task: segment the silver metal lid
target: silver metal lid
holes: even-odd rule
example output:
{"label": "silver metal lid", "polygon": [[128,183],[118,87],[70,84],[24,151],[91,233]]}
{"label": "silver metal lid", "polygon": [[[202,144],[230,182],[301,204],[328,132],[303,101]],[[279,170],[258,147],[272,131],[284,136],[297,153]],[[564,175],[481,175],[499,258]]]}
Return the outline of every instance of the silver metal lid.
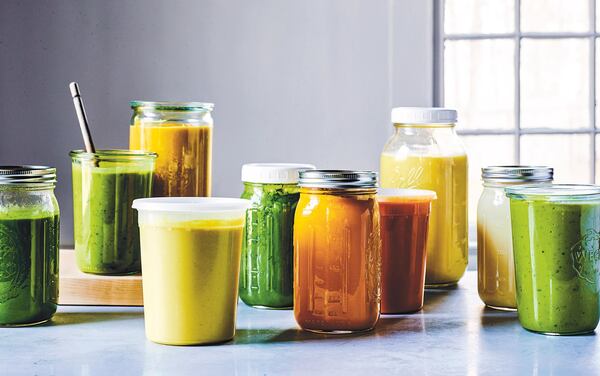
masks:
{"label": "silver metal lid", "polygon": [[327,188],[377,188],[377,173],[372,171],[333,170],[305,170],[299,172],[299,186],[304,187]]}
{"label": "silver metal lid", "polygon": [[485,182],[502,182],[507,183],[516,182],[514,183],[523,182],[551,182],[553,179],[553,168],[545,166],[490,166],[488,167],[482,168],[482,180]]}
{"label": "silver metal lid", "polygon": [[56,182],[56,169],[51,167],[30,165],[23,165],[19,166],[0,166],[0,185],[54,185]]}

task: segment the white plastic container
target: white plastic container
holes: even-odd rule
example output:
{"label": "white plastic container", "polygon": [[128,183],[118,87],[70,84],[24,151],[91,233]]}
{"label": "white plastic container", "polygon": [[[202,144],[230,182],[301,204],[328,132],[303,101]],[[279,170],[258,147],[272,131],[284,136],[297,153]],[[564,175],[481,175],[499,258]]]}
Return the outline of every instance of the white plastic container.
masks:
{"label": "white plastic container", "polygon": [[250,204],[249,200],[228,198],[149,198],[134,200],[133,207],[139,211],[139,220],[142,262],[145,325],[147,338],[155,342],[174,345],[193,345],[223,342],[232,339],[235,333],[235,323],[238,294],[238,284],[243,231],[246,211]]}

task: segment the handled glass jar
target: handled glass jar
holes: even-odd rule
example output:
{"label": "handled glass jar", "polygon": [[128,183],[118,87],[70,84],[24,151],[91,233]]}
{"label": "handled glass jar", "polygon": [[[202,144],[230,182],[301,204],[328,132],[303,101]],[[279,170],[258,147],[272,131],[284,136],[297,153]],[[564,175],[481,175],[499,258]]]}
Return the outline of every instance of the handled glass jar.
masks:
{"label": "handled glass jar", "polygon": [[396,131],[387,142],[381,155],[380,167],[381,175],[381,187],[386,188],[407,188],[431,190],[437,192],[437,200],[432,203],[427,244],[426,287],[440,287],[456,284],[465,272],[468,261],[467,178],[467,156],[461,141],[455,131],[456,110],[437,108],[394,108],[391,117]]}
{"label": "handled glass jar", "polygon": [[244,184],[244,191],[240,197],[251,201],[251,206],[247,211],[242,254],[239,297],[248,305],[261,308],[286,309],[293,307],[293,236],[294,216],[299,196],[298,171],[316,168],[311,164],[256,163],[242,165],[242,180]]}
{"label": "handled glass jar", "polygon": [[130,129],[130,149],[151,151],[158,154],[154,176],[153,191],[153,197],[198,197],[211,195],[212,147],[213,120],[211,114],[214,107],[213,103],[187,102],[159,102],[133,101],[129,103],[133,111]]}
{"label": "handled glass jar", "polygon": [[303,329],[316,332],[333,333],[347,333],[371,330],[378,322],[380,310],[380,270],[381,248],[378,207],[376,201],[376,173],[369,171],[312,170],[300,172],[300,198],[295,216],[294,235],[294,312],[297,323]]}
{"label": "handled glass jar", "polygon": [[529,185],[550,184],[553,179],[553,169],[545,166],[491,166],[482,169],[483,191],[478,203],[477,214],[477,255],[478,291],[481,299],[488,307],[504,310],[516,310],[516,295],[513,251],[512,243],[509,200],[505,193],[505,188],[525,184]]}
{"label": "handled glass jar", "polygon": [[0,326],[26,326],[47,322],[56,312],[58,301],[59,263],[59,207],[54,194],[56,179],[56,168],[41,166],[0,166]]}

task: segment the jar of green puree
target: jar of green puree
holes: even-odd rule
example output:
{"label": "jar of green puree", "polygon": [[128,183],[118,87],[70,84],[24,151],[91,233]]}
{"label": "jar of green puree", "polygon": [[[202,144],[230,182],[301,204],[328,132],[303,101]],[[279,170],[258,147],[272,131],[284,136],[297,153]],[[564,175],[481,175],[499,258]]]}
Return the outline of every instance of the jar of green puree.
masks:
{"label": "jar of green puree", "polygon": [[54,193],[56,178],[56,168],[41,166],[0,166],[0,326],[26,326],[42,323],[50,319],[56,311],[58,300],[59,249],[59,208]]}
{"label": "jar of green puree", "polygon": [[254,163],[242,165],[242,180],[244,184],[242,198],[251,200],[251,207],[247,212],[242,253],[239,294],[241,298],[247,305],[259,308],[278,309],[288,309],[293,307],[293,232],[294,216],[299,196],[298,177],[299,171],[316,168],[309,164],[270,163]]}
{"label": "jar of green puree", "polygon": [[584,334],[594,331],[600,318],[600,186],[555,184],[542,186],[514,186],[505,189],[509,198],[515,268],[517,309],[520,322],[525,329],[543,334],[562,335]]}

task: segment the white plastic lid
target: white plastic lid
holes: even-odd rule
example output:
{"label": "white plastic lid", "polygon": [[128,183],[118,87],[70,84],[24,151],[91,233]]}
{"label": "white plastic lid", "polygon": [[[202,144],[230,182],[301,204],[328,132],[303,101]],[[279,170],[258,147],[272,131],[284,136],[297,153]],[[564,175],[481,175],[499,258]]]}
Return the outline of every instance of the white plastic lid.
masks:
{"label": "white plastic lid", "polygon": [[241,181],[245,182],[271,184],[294,184],[298,183],[299,175],[299,171],[306,170],[311,170],[315,169],[315,165],[307,164],[281,163],[252,163],[242,165]]}
{"label": "white plastic lid", "polygon": [[390,188],[379,188],[377,192],[377,197],[380,199],[392,199],[396,198],[405,199],[421,199],[436,200],[437,196],[435,191],[418,189],[412,189]]}
{"label": "white plastic lid", "polygon": [[250,207],[250,201],[245,199],[208,197],[157,197],[155,198],[150,198],[136,199],[133,201],[132,208],[142,211],[178,213],[226,213],[244,211]]}
{"label": "white plastic lid", "polygon": [[452,109],[442,108],[410,107],[398,107],[392,109],[391,118],[392,123],[397,124],[453,124],[457,122],[457,111]]}

